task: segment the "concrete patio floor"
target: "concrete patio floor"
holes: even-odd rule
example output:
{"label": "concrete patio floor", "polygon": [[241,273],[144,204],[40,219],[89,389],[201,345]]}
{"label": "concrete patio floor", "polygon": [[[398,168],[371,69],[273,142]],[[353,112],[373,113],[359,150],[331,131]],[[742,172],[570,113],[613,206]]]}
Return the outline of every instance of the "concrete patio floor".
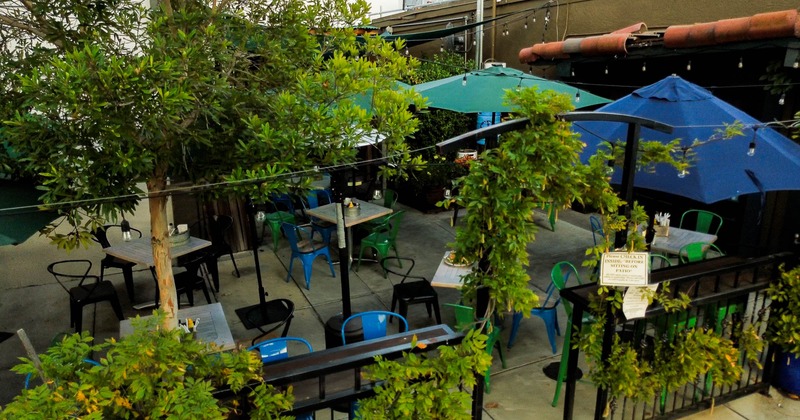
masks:
{"label": "concrete patio floor", "polygon": [[[38,352],[44,352],[57,333],[69,332],[69,301],[65,292],[45,269],[48,263],[62,259],[85,258],[95,262],[93,273],[99,274],[99,262],[103,255],[99,246],[76,250],[67,254],[37,236],[20,245],[0,248],[0,331],[26,330]],[[563,406],[563,392],[558,407],[550,407],[555,384],[542,373],[543,366],[559,361],[563,337],[557,337],[558,353],[552,354],[543,323],[537,317],[523,320],[515,347],[506,352],[507,368],[503,369],[497,356],[492,367],[491,392],[484,398],[484,418],[499,420],[524,419],[561,419]],[[306,290],[300,265],[295,263],[290,282],[285,282],[290,252],[287,240],[281,239],[279,251],[273,252],[270,246],[261,246],[259,256],[263,280],[270,298],[286,298],[295,302],[295,316],[288,335],[306,337],[315,349],[325,349],[323,323],[342,311],[339,266],[336,278],[332,278],[326,263],[315,261],[310,290]],[[535,242],[529,245],[531,286],[540,293],[548,286],[551,267],[558,261],[569,260],[579,267],[587,247],[593,244],[587,216],[573,211],[563,211],[554,233],[550,231],[542,213],[536,220],[540,229]],[[399,255],[416,260],[415,274],[431,278],[455,233],[449,222],[452,213],[425,214],[400,206],[407,211],[398,239]],[[234,339],[247,346],[259,331],[245,329],[234,310],[258,303],[258,292],[252,251],[234,255],[242,277],[235,277],[230,259],[220,259],[221,291],[216,297],[223,305]],[[770,396],[752,395],[689,417],[693,419],[781,419],[800,418],[800,402],[789,400],[773,390]],[[392,282],[384,277],[376,263],[362,263],[360,270],[350,274],[352,310],[390,309]],[[25,354],[17,338],[13,337],[0,344],[0,405],[6,405],[23,387],[23,377],[8,370]],[[101,303],[84,309],[84,326],[98,341],[119,336],[119,323],[109,305]],[[578,382],[575,410],[576,419],[592,419],[595,389],[587,380]],[[153,296],[154,283],[149,270],[138,266],[134,276],[137,300],[141,301]],[[149,310],[137,311],[133,309],[124,288],[121,274],[112,269],[107,278],[115,283],[126,317],[151,314]],[[408,319],[412,329],[434,324],[420,304],[410,308]],[[440,304],[458,302],[460,293],[456,289],[439,289]],[[506,317],[502,342],[507,343],[511,317]],[[443,322],[451,323],[454,315],[443,307]],[[131,221],[137,227],[147,227],[146,217]],[[567,319],[562,310],[559,317],[563,329]],[[195,293],[196,304],[203,303],[202,293]],[[329,413],[319,413],[318,418],[329,418]]]}

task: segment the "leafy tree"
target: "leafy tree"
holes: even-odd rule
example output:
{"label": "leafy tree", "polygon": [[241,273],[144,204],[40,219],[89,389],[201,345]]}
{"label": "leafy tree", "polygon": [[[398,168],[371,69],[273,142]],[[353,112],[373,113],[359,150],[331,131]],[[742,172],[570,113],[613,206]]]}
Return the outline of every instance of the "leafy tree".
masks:
{"label": "leafy tree", "polygon": [[[44,231],[61,249],[89,245],[90,231],[136,206],[145,196],[149,202],[154,259],[166,327],[175,327],[176,296],[167,241],[166,198],[167,177],[211,185],[224,182],[237,185],[233,191],[264,200],[271,192],[287,189],[286,175],[354,161],[358,136],[373,129],[383,134],[394,163],[401,164],[410,159],[403,139],[414,131],[417,124],[407,105],[420,99],[414,92],[394,92],[390,85],[418,64],[375,36],[359,43],[350,27],[364,22],[367,2],[279,0],[231,1],[165,0],[148,10],[136,0],[2,0],[0,10],[0,89],[6,102],[0,108],[4,140],[19,158],[0,153],[0,170],[37,177],[42,186],[44,203],[70,203],[60,208],[72,229],[67,235],[55,232],[55,224]],[[371,114],[353,103],[354,95],[371,88],[377,94]],[[136,185],[145,182],[146,193]]]}
{"label": "leafy tree", "polygon": [[[134,332],[122,341],[111,339],[102,344],[92,344],[94,339],[85,332],[65,337],[40,356],[42,375],[31,360],[23,358],[23,363],[12,368],[15,372],[32,375],[30,388],[25,390],[0,412],[0,417],[7,419],[28,418],[189,418],[222,419],[241,409],[238,399],[222,400],[216,398],[213,392],[225,386],[250,401],[250,415],[255,418],[279,418],[278,413],[290,410],[294,401],[290,391],[280,392],[263,382],[261,375],[262,364],[259,355],[246,351],[215,353],[211,345],[201,343],[179,329],[166,330],[156,327],[165,314],[159,311],[153,318],[133,320]],[[99,352],[107,354],[96,365],[87,363],[85,359]]]}

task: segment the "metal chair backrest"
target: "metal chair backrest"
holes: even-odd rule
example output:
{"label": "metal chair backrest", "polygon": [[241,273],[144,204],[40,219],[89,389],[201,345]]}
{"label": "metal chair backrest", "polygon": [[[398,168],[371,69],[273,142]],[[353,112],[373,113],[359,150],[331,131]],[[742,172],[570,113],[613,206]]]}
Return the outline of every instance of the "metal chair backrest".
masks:
{"label": "metal chair backrest", "polygon": [[247,348],[247,351],[258,350],[261,356],[262,363],[265,364],[271,363],[288,358],[289,354],[288,342],[298,342],[304,344],[308,350],[308,352],[313,352],[313,349],[310,343],[305,339],[298,337],[279,337],[276,338],[257,343]]}
{"label": "metal chair backrest", "polygon": [[[577,270],[575,266],[569,262],[565,261],[557,262],[551,271],[551,284],[548,288],[547,298],[542,305],[543,308],[554,307],[563,302],[566,311],[568,316],[571,316],[571,305],[567,302],[562,300],[559,294],[557,298],[553,297],[554,290],[562,291],[567,285],[571,277],[575,278],[579,285],[582,283]],[[552,304],[550,300],[554,300]],[[549,304],[553,306],[548,306]]]}
{"label": "metal chair backrest", "polygon": [[[405,283],[406,279],[419,280],[423,280],[428,281],[425,277],[409,275],[413,269],[415,265],[415,261],[411,258],[401,257],[391,257],[386,257],[381,260],[381,265],[385,271],[401,278],[399,284]],[[407,264],[408,269],[403,273],[398,271],[397,272],[395,268],[391,268],[388,266],[390,261],[400,261]]]}
{"label": "metal chair backrest", "polygon": [[[684,229],[689,228],[688,225],[692,216],[696,216],[696,220],[695,227],[692,229],[698,232],[709,233],[715,235],[717,235],[723,223],[723,218],[715,213],[709,211],[692,209],[693,210],[687,210],[681,217],[680,225],[679,227]],[[716,229],[712,228],[716,222]],[[683,225],[685,221],[687,225]]]}
{"label": "metal chair backrest", "polygon": [[[650,254],[650,263],[651,261],[650,267],[651,271],[654,269],[662,268],[666,267],[670,267],[672,264],[671,260],[667,256],[660,254]],[[656,267],[656,263],[658,263],[658,267]]]}
{"label": "metal chair backrest", "polygon": [[395,191],[390,189],[386,189],[383,194],[384,196],[384,207],[393,209],[398,200],[398,196],[396,192]]}
{"label": "metal chair backrest", "polygon": [[47,270],[51,273],[62,288],[70,294],[70,289],[66,283],[72,281],[79,281],[76,287],[84,286],[83,282],[87,279],[93,279],[94,283],[91,290],[99,283],[99,276],[89,275],[92,267],[92,261],[83,259],[75,259],[73,260],[65,260],[54,262],[48,265]]}
{"label": "metal chair backrest", "polygon": [[352,315],[343,322],[341,330],[342,342],[347,345],[346,336],[346,327],[349,322],[354,319],[361,318],[362,328],[364,341],[384,337],[387,335],[388,322],[390,317],[394,317],[402,321],[404,327],[403,331],[408,331],[408,322],[404,317],[397,313],[386,311],[368,311]]}
{"label": "metal chair backrest", "polygon": [[680,262],[684,263],[700,261],[706,259],[708,251],[713,249],[722,256],[726,255],[717,246],[711,243],[703,242],[696,242],[685,245],[681,248],[678,255]]}
{"label": "metal chair backrest", "polygon": [[283,207],[283,210],[291,214],[295,213],[294,203],[290,195],[285,193],[283,194],[274,194],[269,197],[269,202],[272,203],[276,211],[280,211],[279,206]]}
{"label": "metal chair backrest", "polygon": [[209,234],[210,234],[212,243],[216,245],[228,245],[225,236],[226,231],[233,226],[233,218],[228,215],[213,215],[209,220]]}
{"label": "metal chair backrest", "polygon": [[404,210],[394,212],[387,217],[382,225],[384,227],[379,227],[373,230],[382,233],[386,235],[390,241],[395,241],[398,233],[399,232],[399,228],[405,212]]}
{"label": "metal chair backrest", "polygon": [[602,238],[606,237],[605,236],[603,228],[599,218],[595,215],[591,215],[589,219],[590,221],[590,226],[592,231],[593,239],[595,246],[597,246],[597,234]]}

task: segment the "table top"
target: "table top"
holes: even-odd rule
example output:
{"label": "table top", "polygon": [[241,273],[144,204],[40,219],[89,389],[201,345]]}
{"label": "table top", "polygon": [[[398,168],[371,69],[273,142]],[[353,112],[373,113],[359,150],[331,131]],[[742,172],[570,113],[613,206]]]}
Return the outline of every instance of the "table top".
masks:
{"label": "table top", "polygon": [[[207,343],[213,343],[218,347],[220,351],[230,350],[235,348],[235,342],[233,338],[221,305],[219,302],[206,305],[182,308],[177,311],[177,315],[178,319],[184,319],[188,318],[197,319],[199,318],[200,322],[197,328],[196,338]],[[120,338],[132,334],[133,330],[131,323],[131,317],[120,322]],[[149,316],[141,318],[149,318]]]}
{"label": "table top", "polygon": [[682,247],[691,243],[698,242],[703,242],[712,243],[716,241],[717,236],[710,234],[684,229],[673,227],[669,227],[669,236],[664,237],[658,236],[654,237],[650,247],[651,252],[659,252],[668,254],[677,255]]}
{"label": "table top", "polygon": [[[114,245],[103,249],[105,253],[121,259],[150,267],[154,267],[153,252],[150,238],[144,237]],[[213,244],[209,241],[194,237],[189,237],[188,241],[182,244],[172,246],[170,250],[170,257],[176,258],[207,247]]]}
{"label": "table top", "polygon": [[[393,210],[382,206],[365,201],[358,201],[361,209],[360,214],[356,216],[344,216],[345,227],[349,227],[393,213]],[[331,203],[312,209],[306,210],[306,213],[311,216],[316,217],[324,221],[332,223],[337,223],[336,216],[336,206],[339,203]]]}
{"label": "table top", "polygon": [[438,268],[431,281],[431,285],[435,287],[460,288],[463,285],[461,281],[463,276],[467,275],[472,271],[472,267],[455,266],[445,263],[445,258],[447,258],[451,251],[446,251],[440,262]]}

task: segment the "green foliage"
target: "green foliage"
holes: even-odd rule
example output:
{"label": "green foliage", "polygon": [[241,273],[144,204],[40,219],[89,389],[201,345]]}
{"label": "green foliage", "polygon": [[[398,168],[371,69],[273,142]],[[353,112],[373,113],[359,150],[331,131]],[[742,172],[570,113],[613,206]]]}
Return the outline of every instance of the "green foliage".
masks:
{"label": "green foliage", "polygon": [[[389,87],[418,64],[376,36],[359,43],[350,27],[364,23],[368,5],[362,1],[305,2],[298,0],[205,3],[189,0],[162,2],[152,10],[135,0],[95,3],[35,0],[0,12],[0,37],[8,41],[0,49],[0,86],[5,100],[0,109],[5,139],[20,157],[2,159],[4,169],[37,177],[44,186],[44,203],[78,202],[62,209],[75,229],[67,235],[46,231],[62,248],[87,244],[80,235],[122,212],[131,211],[144,193],[137,185],[146,181],[149,193],[159,193],[168,177],[204,184],[228,180],[237,182],[241,193],[263,196],[286,186],[280,175],[354,161],[354,145],[363,133],[374,129],[386,136],[388,148],[399,168],[411,158],[403,140],[417,128],[407,104],[422,101],[414,92],[393,92]],[[377,92],[371,115],[353,103],[352,97],[371,88]],[[242,183],[264,180],[249,189]]]}
{"label": "green foliage", "polygon": [[[251,399],[252,408],[251,415],[256,418],[277,418],[275,414],[291,409],[293,402],[290,392],[280,392],[262,382],[261,375],[261,360],[251,352],[239,351],[216,353],[212,346],[198,341],[177,329],[167,330],[158,328],[164,313],[156,310],[155,316],[147,320],[137,319],[133,321],[134,332],[120,341],[112,339],[100,345],[90,345],[93,339],[85,333],[67,336],[41,356],[45,379],[42,384],[22,392],[0,413],[4,419],[29,418],[32,413],[42,413],[38,418],[61,418],[70,417],[93,418],[226,418],[227,414],[237,410],[238,401],[223,401],[215,398],[213,392],[222,387],[228,388]],[[21,374],[38,374],[32,362],[23,358],[23,363],[11,369]],[[82,361],[93,354],[106,352],[97,367]]]}
{"label": "green foliage", "polygon": [[781,266],[781,275],[779,279],[771,284],[767,291],[769,298],[773,301],[770,305],[770,313],[766,338],[772,343],[779,346],[783,351],[800,357],[800,266],[796,266],[790,270],[786,271],[784,266]]}
{"label": "green foliage", "polygon": [[476,372],[483,372],[491,366],[491,357],[485,350],[487,336],[479,333],[478,330],[470,330],[460,345],[439,347],[435,356],[431,358],[430,353],[414,353],[413,349],[419,345],[415,338],[412,344],[412,351],[405,353],[401,361],[392,361],[376,356],[376,364],[371,366],[364,374],[367,379],[381,381],[374,397],[359,402],[358,415],[366,419],[402,419],[415,418],[438,419],[469,419],[471,410],[471,390],[476,384]]}

